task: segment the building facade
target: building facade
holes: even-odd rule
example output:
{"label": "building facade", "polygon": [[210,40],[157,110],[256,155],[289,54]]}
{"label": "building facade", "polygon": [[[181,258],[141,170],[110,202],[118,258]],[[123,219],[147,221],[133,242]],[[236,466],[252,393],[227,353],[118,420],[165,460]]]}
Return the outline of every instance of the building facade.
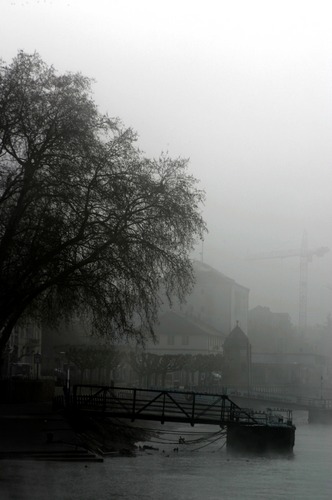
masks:
{"label": "building facade", "polygon": [[248,328],[248,317],[249,289],[239,284],[219,271],[204,263],[195,261],[194,267],[196,282],[192,292],[188,297],[186,303],[179,308],[182,313],[196,321],[209,326],[219,331],[222,336],[226,337],[237,324],[237,321],[241,325],[241,329],[247,334]]}

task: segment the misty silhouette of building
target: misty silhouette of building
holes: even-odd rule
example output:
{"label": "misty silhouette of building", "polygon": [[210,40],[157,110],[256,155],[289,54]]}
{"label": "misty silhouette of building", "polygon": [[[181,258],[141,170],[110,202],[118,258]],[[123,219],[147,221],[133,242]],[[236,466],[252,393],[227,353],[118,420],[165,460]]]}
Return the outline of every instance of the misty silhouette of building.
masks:
{"label": "misty silhouette of building", "polygon": [[326,357],[315,353],[301,352],[295,352],[291,353],[252,353],[252,389],[259,392],[264,392],[264,388],[268,388],[280,394],[301,395],[312,398],[320,398],[324,387],[324,395],[328,390],[328,362]]}
{"label": "misty silhouette of building", "polygon": [[232,279],[205,263],[194,261],[194,268],[196,283],[191,293],[187,298],[186,303],[178,309],[188,317],[198,322],[209,326],[217,330],[225,337],[235,326],[237,321],[239,321],[242,329],[246,334],[248,330],[248,315],[249,289],[239,284],[233,279]]}
{"label": "misty silhouette of building", "polygon": [[248,334],[252,347],[253,352],[269,353],[283,353],[290,352],[294,346],[294,342],[295,330],[288,313],[272,312],[269,307],[261,306],[257,306],[248,312]]}
{"label": "misty silhouette of building", "polygon": [[323,349],[314,342],[314,338],[310,339],[296,334],[296,330],[292,324],[288,314],[272,312],[268,307],[258,306],[249,311],[249,337],[252,348],[252,370],[251,374],[252,390],[262,392],[267,390],[292,395],[305,395],[313,398],[320,397],[321,393],[331,394],[331,377],[330,360],[328,349]]}
{"label": "misty silhouette of building", "polygon": [[160,323],[155,327],[157,343],[147,342],[148,350],[159,354],[170,353],[195,353],[222,352],[222,345],[226,337],[240,320],[242,329],[246,332],[248,324],[248,313],[249,289],[240,285],[230,278],[205,263],[194,261],[194,271],[196,281],[192,291],[184,304],[174,303],[172,309],[165,306],[160,312]]}
{"label": "misty silhouette of building", "polygon": [[[230,278],[208,265],[197,261],[193,263],[196,281],[191,293],[184,304],[175,303],[172,309],[165,306],[160,312],[160,323],[155,327],[156,342],[147,342],[146,347],[148,352],[159,355],[172,354],[215,354],[223,352],[223,344],[227,336],[240,320],[242,329],[247,330],[248,316],[249,289],[240,285]],[[178,374],[174,374],[173,381],[182,379]],[[242,384],[242,379],[239,375],[235,382]]]}

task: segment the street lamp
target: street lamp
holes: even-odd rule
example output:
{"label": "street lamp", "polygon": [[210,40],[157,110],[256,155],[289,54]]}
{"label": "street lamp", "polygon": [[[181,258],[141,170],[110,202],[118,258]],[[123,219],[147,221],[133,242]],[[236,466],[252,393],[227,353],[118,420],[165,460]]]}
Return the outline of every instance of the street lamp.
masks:
{"label": "street lamp", "polygon": [[[65,386],[68,391],[69,391],[70,387],[70,367],[69,363],[67,363],[66,378],[66,382]],[[66,356],[66,352],[62,351],[59,353],[64,356]]]}
{"label": "street lamp", "polygon": [[39,369],[41,361],[41,354],[38,352],[34,354],[34,363],[36,366],[36,375],[37,381],[39,378]]}

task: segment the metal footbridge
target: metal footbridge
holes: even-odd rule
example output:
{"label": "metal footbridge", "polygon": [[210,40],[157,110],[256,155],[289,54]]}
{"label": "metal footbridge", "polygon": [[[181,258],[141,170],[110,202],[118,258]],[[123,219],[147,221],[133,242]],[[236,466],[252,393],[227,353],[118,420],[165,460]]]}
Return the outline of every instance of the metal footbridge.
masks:
{"label": "metal footbridge", "polygon": [[91,385],[75,385],[70,396],[66,400],[66,405],[69,410],[78,414],[130,419],[131,421],[140,420],[149,420],[158,421],[162,423],[169,422],[188,423],[192,426],[199,424],[206,424],[223,426],[266,426],[277,425],[283,427],[292,426],[291,410],[280,410],[274,414],[269,411],[256,411],[246,408],[242,408],[232,401],[227,395],[167,390],[152,390],[133,388]]}

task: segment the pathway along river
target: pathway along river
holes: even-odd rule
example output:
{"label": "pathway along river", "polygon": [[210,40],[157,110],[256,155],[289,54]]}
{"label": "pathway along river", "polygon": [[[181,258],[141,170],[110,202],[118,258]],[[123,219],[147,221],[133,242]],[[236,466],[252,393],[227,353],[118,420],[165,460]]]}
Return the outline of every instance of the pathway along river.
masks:
{"label": "pathway along river", "polygon": [[[45,500],[115,500],[119,499],[170,500],[258,499],[323,500],[332,500],[332,426],[308,425],[302,415],[295,412],[294,420],[297,427],[294,451],[292,457],[232,456],[227,453],[223,445],[223,438],[217,435],[213,436],[211,432],[217,433],[219,429],[206,426],[189,427],[159,426],[163,432],[157,442],[145,443],[160,449],[140,451],[136,457],[124,457],[108,458],[102,463],[79,463],[20,461],[4,460],[0,462],[0,500],[23,500],[31,498]],[[185,437],[188,444],[182,445],[177,444],[180,435]],[[193,430],[198,434],[190,434]],[[180,451],[174,451],[178,446]]]}

